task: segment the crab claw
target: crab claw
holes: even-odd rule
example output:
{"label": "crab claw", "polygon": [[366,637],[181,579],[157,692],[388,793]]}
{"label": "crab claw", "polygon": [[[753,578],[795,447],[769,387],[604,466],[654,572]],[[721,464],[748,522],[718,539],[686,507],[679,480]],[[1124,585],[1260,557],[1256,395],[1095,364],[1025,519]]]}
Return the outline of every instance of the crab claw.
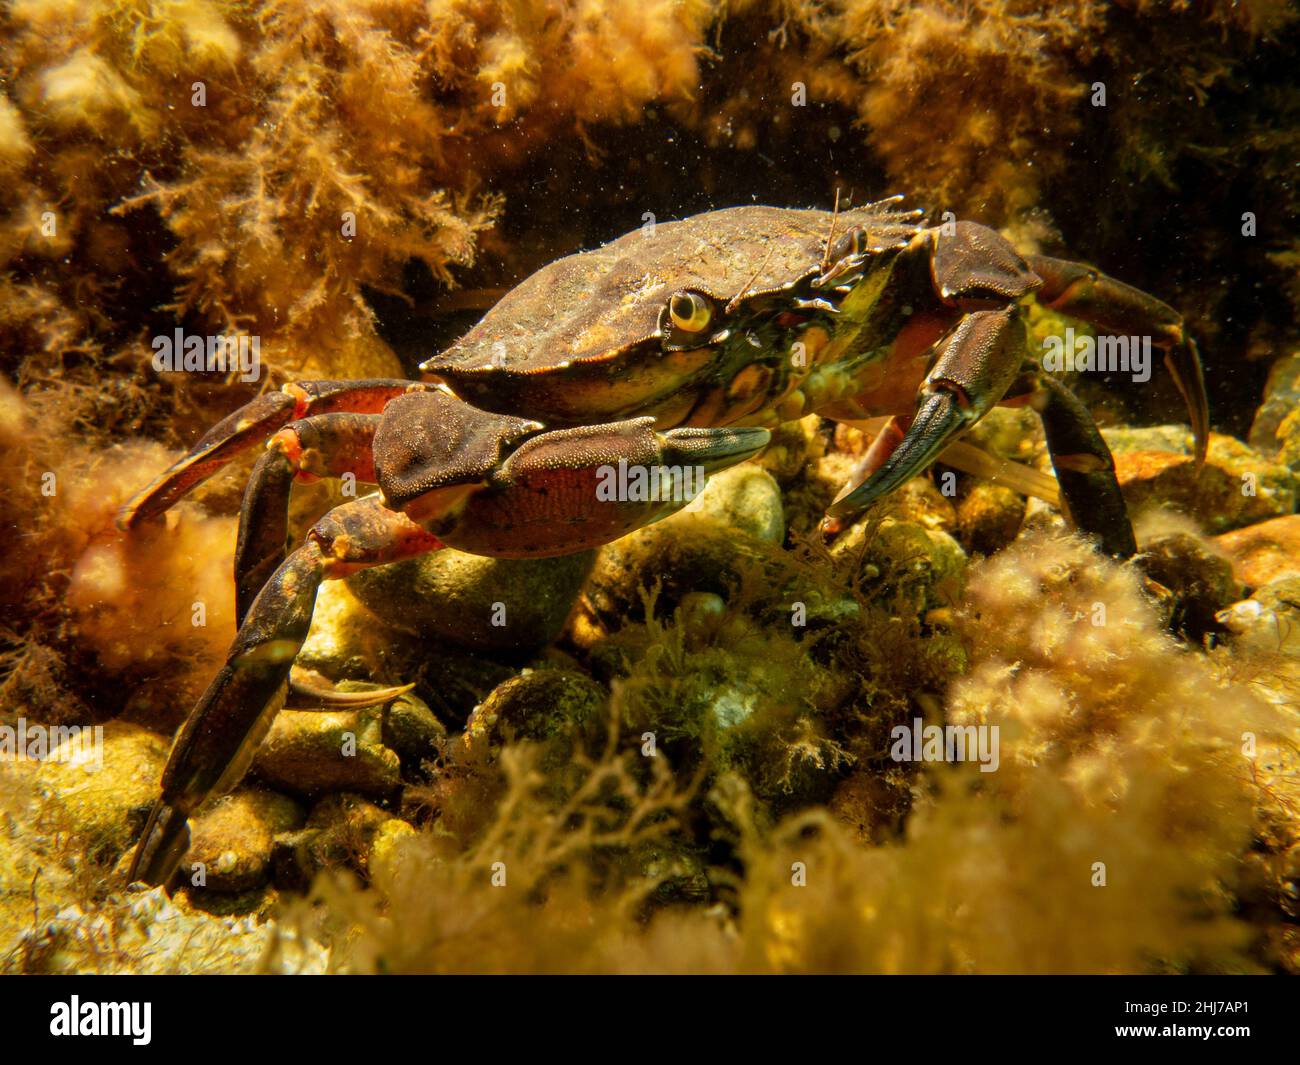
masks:
{"label": "crab claw", "polygon": [[934,364],[918,394],[918,408],[906,433],[878,467],[867,466],[868,476],[859,484],[850,483],[830,507],[822,530],[834,533],[842,520],[895,490],[912,477],[923,472],[956,438],[1002,399],[1019,371],[1024,351],[1024,328],[1012,306],[998,310],[969,312],[938,344]]}
{"label": "crab claw", "polygon": [[902,486],[906,481],[923,472],[970,422],[968,412],[963,410],[955,394],[945,390],[935,392],[925,399],[902,440],[883,463],[866,480],[855,486],[850,481],[828,508],[827,514],[830,519],[841,519],[853,515]]}
{"label": "crab claw", "polygon": [[662,445],[662,456],[668,464],[695,464],[703,468],[705,474],[711,474],[746,460],[761,452],[770,442],[770,430],[757,427],[727,428],[703,428],[688,427],[669,430],[659,434]]}

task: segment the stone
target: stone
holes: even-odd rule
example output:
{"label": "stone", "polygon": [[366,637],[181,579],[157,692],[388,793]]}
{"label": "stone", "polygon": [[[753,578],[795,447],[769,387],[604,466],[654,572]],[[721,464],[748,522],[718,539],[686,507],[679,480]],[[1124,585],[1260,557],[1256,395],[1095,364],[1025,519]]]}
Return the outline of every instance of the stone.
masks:
{"label": "stone", "polygon": [[1300,576],[1300,515],[1293,514],[1257,523],[1215,537],[1216,546],[1231,560],[1234,573],[1241,582],[1251,588],[1259,587],[1287,576]]}
{"label": "stone", "polygon": [[345,580],[356,598],[389,625],[429,641],[484,653],[529,654],[549,644],[560,634],[596,555],[591,551],[556,558],[536,559],[503,559],[482,557],[448,549],[394,564],[358,572]]}
{"label": "stone", "polygon": [[1114,450],[1117,477],[1131,511],[1152,505],[1170,507],[1194,517],[1209,533],[1220,533],[1295,511],[1300,478],[1287,467],[1277,463],[1232,437],[1212,433],[1205,467],[1197,474],[1192,455],[1165,450]]}
{"label": "stone", "polygon": [[712,475],[702,493],[682,510],[688,513],[699,514],[716,520],[761,541],[780,544],[784,539],[785,529],[783,502],[780,488],[774,477],[758,464],[744,463]]}
{"label": "stone", "polygon": [[[159,792],[162,769],[170,747],[168,739],[139,726],[113,720],[102,726],[102,758],[93,757],[93,746],[75,746],[70,742],[56,747],[45,761],[35,764],[39,789],[66,818],[67,827],[80,836],[90,851],[119,854],[133,845]],[[87,736],[93,740],[93,730]]]}
{"label": "stone", "polygon": [[384,799],[401,787],[399,755],[383,744],[383,710],[380,706],[348,711],[281,711],[254,756],[253,769],[262,780],[276,788],[307,797],[344,790]]}
{"label": "stone", "polygon": [[190,849],[181,866],[181,875],[194,887],[220,892],[241,892],[260,887],[269,879],[274,838],[276,834],[297,829],[305,822],[305,812],[298,802],[289,797],[263,788],[248,785],[218,800],[192,820]]}

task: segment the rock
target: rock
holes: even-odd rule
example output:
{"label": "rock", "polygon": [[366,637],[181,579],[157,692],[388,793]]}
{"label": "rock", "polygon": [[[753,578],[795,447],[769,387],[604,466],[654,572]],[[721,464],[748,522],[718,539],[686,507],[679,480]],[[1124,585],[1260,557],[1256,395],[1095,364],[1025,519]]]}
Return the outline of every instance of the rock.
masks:
{"label": "rock", "polygon": [[1159,425],[1138,427],[1122,426],[1109,426],[1101,429],[1102,436],[1113,454],[1142,451],[1157,451],[1190,456],[1193,452],[1195,438],[1189,427],[1181,425]]}
{"label": "rock", "polygon": [[967,558],[960,544],[946,532],[928,529],[919,524],[887,517],[878,521],[864,520],[854,524],[834,542],[829,552],[836,562],[866,566],[866,575],[887,597],[910,592],[919,608],[945,606],[960,594]]}
{"label": "rock", "polygon": [[[342,581],[328,581],[321,586],[309,635],[294,665],[300,670],[310,670],[335,683],[343,690],[414,682],[417,695],[447,722],[463,723],[471,710],[499,683],[515,673],[514,668],[476,654],[411,635],[388,626],[358,600]],[[419,766],[419,755],[411,765]]]}
{"label": "rock", "polygon": [[[1288,513],[1295,509],[1299,479],[1289,468],[1273,461],[1231,437],[1212,433],[1206,465],[1197,477],[1192,456],[1164,450],[1115,450],[1116,473],[1130,509],[1152,504],[1172,507],[1194,516],[1209,532],[1218,533]],[[1124,442],[1111,432],[1113,451]]]}
{"label": "rock", "polygon": [[39,924],[25,932],[10,956],[16,971],[32,973],[164,974],[209,973],[229,974],[242,973],[323,973],[329,969],[329,949],[312,940],[301,938],[297,930],[253,917],[214,917],[193,905],[182,892],[170,898],[161,887],[114,896],[88,910],[81,904],[68,905],[41,917]]}
{"label": "rock", "polygon": [[972,483],[957,505],[956,518],[958,538],[970,552],[989,555],[1010,544],[1017,536],[1025,517],[1027,506],[1025,497],[1005,486],[978,479]]}
{"label": "rock", "polygon": [[1300,576],[1300,515],[1292,514],[1255,524],[1215,537],[1216,546],[1231,560],[1234,574],[1244,584],[1253,589],[1288,576]]}
{"label": "rock", "polygon": [[744,463],[712,475],[703,492],[683,509],[687,513],[699,514],[716,520],[761,541],[778,544],[784,541],[785,531],[783,503],[781,490],[773,476],[760,466],[753,463]]}
{"label": "rock", "polygon": [[1177,629],[1190,635],[1199,642],[1201,636],[1212,629],[1218,612],[1239,597],[1240,589],[1229,560],[1214,550],[1212,544],[1184,532],[1160,537],[1150,541],[1143,547],[1140,558],[1142,571],[1174,595],[1174,624]]}
{"label": "rock", "polygon": [[394,628],[364,606],[350,590],[346,581],[323,582],[318,592],[310,630],[296,660],[298,666],[316,671],[335,681],[350,679],[370,681],[379,676],[412,677],[425,657],[425,645],[418,638]]}
{"label": "rock", "polygon": [[825,445],[820,431],[821,419],[814,414],[797,421],[783,423],[772,431],[772,439],[768,446],[754,462],[773,476],[779,485],[784,486],[802,473],[808,462],[824,453]]}
{"label": "rock", "polygon": [[810,626],[857,609],[856,602],[843,589],[830,582],[823,583],[780,546],[750,537],[731,527],[701,515],[683,512],[626,536],[601,550],[583,596],[592,619],[612,633],[627,620],[645,616],[642,589],[658,588],[657,609],[668,614],[690,593],[712,593],[727,601],[743,586],[757,595],[752,608],[761,613],[783,614],[787,622],[793,602],[802,603]]}
{"label": "rock", "polygon": [[383,875],[391,875],[401,858],[401,850],[403,842],[416,836],[415,827],[403,820],[391,817],[379,824],[373,835],[369,854],[367,860],[367,873],[373,877]]}
{"label": "rock", "polygon": [[964,441],[1000,456],[1031,465],[1046,450],[1041,420],[1036,413],[1027,407],[994,407],[962,437]]}
{"label": "rock", "polygon": [[1256,590],[1251,597],[1232,604],[1220,611],[1216,619],[1249,646],[1261,652],[1279,652],[1295,657],[1300,655],[1300,576],[1289,576],[1278,579]]}
{"label": "rock", "polygon": [[381,798],[391,795],[401,785],[399,756],[383,744],[383,708],[372,707],[348,711],[281,711],[254,757],[253,767],[259,777],[274,787],[309,797],[330,792],[350,791]]}
{"label": "rock", "polygon": [[136,841],[152,803],[158,798],[161,774],[169,749],[169,740],[137,725],[113,721],[102,726],[102,749],[97,753],[94,744],[95,730],[88,727],[75,738],[56,746],[36,768],[39,789],[66,818],[66,826],[82,838],[90,852],[122,853]]}
{"label": "rock", "polygon": [[[901,521],[911,522],[933,531],[951,532],[956,529],[958,520],[953,496],[944,494],[928,476],[913,477],[884,502],[885,513]],[[955,473],[947,483],[955,485]],[[941,471],[940,478],[951,471]]]}
{"label": "rock", "polygon": [[358,600],[390,625],[439,644],[487,653],[530,653],[552,642],[562,629],[593,562],[594,552],[544,559],[492,559],[448,549],[392,565],[361,571],[347,578],[347,584]]}
{"label": "rock", "polygon": [[294,799],[262,788],[244,787],[218,801],[191,821],[191,847],[182,865],[182,876],[194,887],[220,892],[241,892],[260,887],[269,879],[274,835],[301,827],[306,813]]}
{"label": "rock", "polygon": [[1275,452],[1279,446],[1283,423],[1300,409],[1300,352],[1294,352],[1273,362],[1265,387],[1263,401],[1257,409],[1248,437],[1250,445],[1266,453]]}
{"label": "rock", "polygon": [[396,838],[413,830],[410,825],[358,795],[342,793],[325,797],[313,807],[305,826],[300,830],[279,834],[274,841],[273,862],[275,883],[282,888],[305,891],[317,874],[326,868],[351,867],[363,875],[368,875],[377,840],[384,839],[383,848],[389,855]]}
{"label": "rock", "polygon": [[556,757],[566,763],[571,761],[575,743],[589,755],[594,756],[600,752],[607,734],[608,691],[583,674],[568,670],[528,670],[498,686],[470,716],[463,738],[466,748],[498,747],[505,741],[561,741],[554,745]]}
{"label": "rock", "polygon": [[408,693],[399,697],[387,706],[383,716],[382,735],[383,744],[398,754],[405,775],[418,774],[423,764],[434,759],[447,736],[447,729],[423,701]]}
{"label": "rock", "polygon": [[1294,472],[1300,475],[1300,406],[1285,417],[1276,434],[1277,448],[1276,458]]}

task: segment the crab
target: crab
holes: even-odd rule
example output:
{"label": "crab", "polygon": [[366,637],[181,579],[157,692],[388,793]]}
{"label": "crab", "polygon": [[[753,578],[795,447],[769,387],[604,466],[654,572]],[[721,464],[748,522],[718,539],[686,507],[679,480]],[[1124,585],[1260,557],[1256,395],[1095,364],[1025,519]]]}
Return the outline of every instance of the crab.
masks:
{"label": "crab", "polygon": [[[929,226],[894,198],[843,212],[742,206],[639,229],[599,248],[559,259],[520,283],[458,341],[420,366],[426,380],[315,381],[264,393],[217,424],[184,456],[124,505],[117,521],[124,531],[153,519],[240,452],[265,444],[243,497],[234,565],[238,630],[224,663],[175,739],[156,801],[130,865],[129,878],[159,885],[171,880],[188,846],[188,820],[201,806],[237,785],[286,696],[292,663],[307,635],[320,582],[448,546],[486,556],[540,558],[600,546],[680,508],[684,498],[618,498],[597,489],[610,466],[721,469],[760,453],[774,426],[811,414],[873,428],[875,438],[824,520],[827,533],[942,457],[950,465],[988,473],[988,459],[958,438],[997,404],[1027,404],[1040,415],[1056,477],[1062,511],[1112,557],[1129,558],[1137,550],[1110,453],[1085,407],[1027,351],[1024,315],[1028,298],[1118,334],[1149,334],[1187,403],[1201,461],[1209,431],[1200,355],[1179,314],[1161,301],[1083,264],[1038,255],[1023,257],[995,231],[967,220]],[[378,489],[330,510],[286,557],[289,491],[295,479],[347,475]]]}

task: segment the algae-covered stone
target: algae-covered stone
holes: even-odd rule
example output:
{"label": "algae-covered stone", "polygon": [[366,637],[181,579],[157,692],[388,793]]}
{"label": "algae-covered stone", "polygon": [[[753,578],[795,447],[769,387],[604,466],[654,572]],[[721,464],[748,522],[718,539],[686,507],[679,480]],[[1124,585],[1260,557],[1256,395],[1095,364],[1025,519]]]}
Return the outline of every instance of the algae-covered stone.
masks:
{"label": "algae-covered stone", "polygon": [[1101,433],[1112,453],[1147,451],[1167,452],[1180,455],[1192,455],[1194,448],[1194,436],[1190,428],[1182,425],[1167,424],[1154,426],[1108,426],[1101,429]]}
{"label": "algae-covered stone", "polygon": [[341,793],[324,797],[314,805],[303,828],[279,834],[274,841],[273,862],[275,883],[283,888],[305,890],[319,872],[325,869],[349,866],[365,876],[369,872],[376,842],[382,840],[382,846],[389,854],[397,836],[404,835],[411,827],[382,808],[358,795]]}
{"label": "algae-covered stone", "polygon": [[1175,624],[1181,630],[1198,637],[1211,629],[1217,613],[1240,596],[1240,589],[1229,560],[1215,550],[1212,544],[1185,532],[1156,538],[1144,546],[1140,561],[1144,572],[1174,595]]}
{"label": "algae-covered stone", "polygon": [[255,755],[253,767],[260,778],[273,786],[301,795],[316,795],[329,792],[351,791],[374,797],[387,797],[401,785],[399,756],[383,744],[383,708],[372,707],[353,711],[281,711]]}
{"label": "algae-covered stone", "polygon": [[[891,517],[901,521],[913,522],[929,530],[952,532],[957,528],[957,512],[953,495],[947,494],[928,477],[922,476],[911,479],[884,502],[885,512]],[[955,475],[945,472],[944,486],[955,485]]]}
{"label": "algae-covered stone", "polygon": [[877,521],[860,521],[844,532],[831,547],[831,557],[839,563],[864,568],[866,577],[873,578],[882,595],[909,594],[916,600],[917,608],[943,606],[960,594],[967,558],[960,544],[946,532],[928,529],[919,524],[887,517]]}
{"label": "algae-covered stone", "polygon": [[38,767],[38,786],[63,814],[69,828],[83,838],[91,850],[121,852],[134,843],[149,809],[158,796],[161,773],[169,748],[169,740],[137,725],[111,721],[102,727],[102,750],[95,746],[96,730],[85,728],[56,746]]}
{"label": "algae-covered stone", "polygon": [[782,543],[785,533],[783,503],[780,489],[774,477],[760,466],[753,463],[745,463],[711,475],[703,492],[685,507],[684,511],[709,517],[761,541]]}
{"label": "algae-covered stone", "polygon": [[160,887],[113,897],[92,908],[78,902],[41,914],[39,922],[25,932],[7,960],[13,971],[34,973],[155,974],[217,973],[320,973],[328,970],[329,948],[271,920],[248,917],[215,916],[199,908],[183,891],[171,897]]}
{"label": "algae-covered stone", "polygon": [[1300,515],[1287,515],[1232,531],[1216,538],[1215,543],[1232,561],[1234,572],[1240,581],[1250,587],[1258,587],[1288,576],[1300,576]]}
{"label": "algae-covered stone", "polygon": [[1169,506],[1194,516],[1210,532],[1219,533],[1294,511],[1300,480],[1289,468],[1270,459],[1232,437],[1212,433],[1205,467],[1197,473],[1192,455],[1168,450],[1127,450],[1127,441],[1118,434],[1110,433],[1117,475],[1130,509],[1152,504]]}
{"label": "algae-covered stone", "polygon": [[383,716],[382,738],[384,745],[398,754],[404,771],[408,773],[419,770],[423,763],[436,757],[439,746],[446,738],[448,731],[423,701],[408,693],[399,697],[388,705]]}
{"label": "algae-covered stone", "polygon": [[591,755],[598,753],[607,734],[607,715],[608,692],[582,673],[569,670],[546,669],[526,671],[498,686],[470,716],[463,739],[467,748],[481,751],[508,741],[547,741],[552,754],[562,762],[569,762],[575,750],[580,749]]}
{"label": "algae-covered stone", "polygon": [[1027,506],[1025,498],[1013,489],[987,481],[980,480],[972,484],[956,507],[958,536],[969,551],[987,555],[1002,549],[1015,539],[1025,518]]}
{"label": "algae-covered stone", "polygon": [[733,772],[743,778],[752,792],[776,811],[826,800],[848,759],[828,732],[823,714],[843,704],[853,694],[855,682],[849,673],[820,665],[790,625],[760,624],[743,613],[730,611],[723,622],[694,635],[689,627],[650,627],[651,638],[619,679],[617,704],[625,735],[636,737],[667,761],[682,782],[694,780],[699,772],[710,778]]}
{"label": "algae-covered stone", "polygon": [[273,843],[276,834],[296,829],[304,823],[305,812],[295,800],[264,788],[244,787],[220,799],[192,820],[190,849],[181,867],[182,876],[193,886],[220,892],[241,892],[260,887],[269,877]]}
{"label": "algae-covered stone", "polygon": [[1294,352],[1273,362],[1264,390],[1263,400],[1257,409],[1248,438],[1250,445],[1266,453],[1276,451],[1284,436],[1283,425],[1289,419],[1296,422],[1295,415],[1300,409],[1300,352]]}
{"label": "algae-covered stone", "polygon": [[594,560],[594,551],[547,559],[492,559],[447,549],[395,564],[362,571],[346,579],[351,590],[363,604],[393,626],[428,640],[481,652],[528,653],[551,643],[562,629]]}
{"label": "algae-covered stone", "polygon": [[416,835],[416,830],[411,824],[399,818],[390,818],[379,824],[372,836],[370,850],[366,860],[367,871],[372,877],[391,873],[400,861],[403,843]]}
{"label": "algae-covered stone", "polygon": [[742,587],[757,597],[753,607],[761,613],[788,616],[796,603],[810,627],[856,612],[856,602],[841,588],[800,566],[792,555],[778,545],[750,537],[729,526],[697,514],[682,513],[631,534],[602,549],[583,596],[593,616],[610,630],[644,614],[643,590],[657,588],[659,609],[670,612],[691,592],[711,593],[729,601]]}
{"label": "algae-covered stone", "polygon": [[773,476],[779,485],[785,485],[799,475],[810,460],[819,457],[824,451],[824,443],[820,430],[821,419],[815,415],[810,415],[802,419],[782,424],[772,431],[772,437],[768,446],[754,461]]}
{"label": "algae-covered stone", "polygon": [[1276,437],[1277,449],[1275,458],[1300,476],[1300,406],[1297,406],[1284,418],[1277,431]]}
{"label": "algae-covered stone", "polygon": [[490,689],[514,672],[510,667],[458,648],[400,631],[388,625],[351,593],[345,582],[333,581],[321,585],[310,633],[294,664],[301,670],[311,670],[347,689],[351,680],[385,686],[402,683],[416,683],[419,696],[449,721],[461,722]]}
{"label": "algae-covered stone", "polygon": [[410,676],[423,659],[423,641],[392,626],[365,607],[351,591],[346,581],[326,581],[318,591],[308,636],[296,659],[296,665],[316,671],[336,681],[350,678],[369,680],[385,673],[397,676]]}
{"label": "algae-covered stone", "polygon": [[1026,407],[994,407],[962,437],[964,441],[999,456],[1030,464],[1045,450],[1044,433],[1041,420],[1034,411]]}

